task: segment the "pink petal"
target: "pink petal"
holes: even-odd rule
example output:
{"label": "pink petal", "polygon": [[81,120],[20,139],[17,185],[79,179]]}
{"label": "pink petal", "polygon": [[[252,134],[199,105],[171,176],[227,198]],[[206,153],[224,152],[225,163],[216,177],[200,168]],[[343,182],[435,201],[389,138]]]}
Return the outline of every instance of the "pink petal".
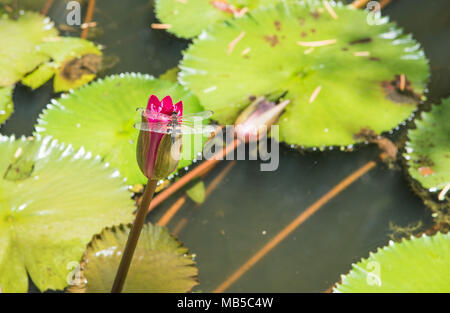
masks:
{"label": "pink petal", "polygon": [[161,103],[156,95],[151,95],[148,102],[147,111],[158,112],[160,112],[161,104]]}
{"label": "pink petal", "polygon": [[176,115],[180,116],[183,116],[183,105],[182,101],[180,101],[174,105],[174,108],[177,113],[179,113]]}
{"label": "pink petal", "polygon": [[171,115],[174,110],[174,108],[172,100],[173,99],[169,96],[167,96],[163,98],[161,102],[162,106],[160,112],[161,113],[169,115]]}

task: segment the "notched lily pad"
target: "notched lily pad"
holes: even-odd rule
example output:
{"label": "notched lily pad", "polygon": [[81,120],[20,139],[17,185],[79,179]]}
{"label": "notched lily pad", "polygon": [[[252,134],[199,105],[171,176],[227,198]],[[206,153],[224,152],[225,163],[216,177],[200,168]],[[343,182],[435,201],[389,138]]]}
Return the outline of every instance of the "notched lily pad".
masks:
{"label": "notched lily pad", "polygon": [[159,76],[159,79],[168,80],[168,81],[177,82],[177,77],[180,70],[178,67],[174,67],[167,70],[167,71]]}
{"label": "notched lily pad", "polygon": [[91,241],[93,235],[99,233],[104,227],[131,222],[134,206],[123,180],[116,171],[105,166],[99,158],[95,158],[83,149],[76,151],[70,146],[61,145],[49,137],[42,139],[23,139],[16,140],[12,137],[0,137],[0,287],[3,292],[26,292],[28,288],[28,275],[41,291],[49,289],[60,290],[66,287],[70,271],[69,264],[80,262],[82,256],[87,244]]}
{"label": "notched lily pad", "polygon": [[18,16],[17,21],[4,16],[0,17],[0,38],[2,38],[2,44],[0,50],[0,87],[9,87],[21,80],[23,76],[37,68],[40,64],[49,60],[49,56],[38,50],[37,46],[42,43],[45,38],[56,37],[58,33],[50,19],[33,12],[26,12]]}
{"label": "notched lily pad", "polygon": [[388,246],[381,248],[375,253],[371,253],[368,259],[363,259],[352,266],[352,270],[346,275],[342,275],[341,282],[336,285],[333,292],[344,292],[348,293],[367,292],[371,293],[376,292],[393,292],[397,293],[410,292],[450,292],[450,267],[448,266],[450,262],[450,234],[437,233],[436,235],[430,237],[425,235],[419,238],[412,237],[410,240],[404,240],[399,243],[390,242]]}
{"label": "notched lily pad", "polygon": [[221,22],[236,17],[240,17],[246,14],[248,10],[254,9],[261,5],[269,4],[278,2],[278,0],[188,0],[157,0],[155,7],[156,16],[162,23],[171,25],[167,30],[179,37],[186,38],[191,38],[197,36],[203,30],[217,22]]}
{"label": "notched lily pad", "polygon": [[[198,283],[197,277],[198,273],[193,257],[177,240],[168,233],[167,229],[156,225],[146,224],[142,230],[124,287],[123,292],[171,293],[188,292]],[[120,226],[106,229],[90,243],[84,256],[80,272],[76,274],[73,285],[69,288],[69,292],[108,293],[111,289],[130,230],[130,226]]]}
{"label": "notched lily pad", "polygon": [[49,62],[43,64],[35,71],[26,76],[21,82],[34,89],[39,87],[55,75],[54,84],[54,88],[55,92],[66,91],[77,88],[89,82],[94,79],[102,64],[102,54],[99,48],[91,42],[80,38],[62,37],[56,37],[37,46],[39,50],[52,58]]}
{"label": "notched lily pad", "polygon": [[13,103],[12,99],[13,87],[9,86],[11,87],[0,87],[0,125],[1,125],[10,117],[13,112]]}
{"label": "notched lily pad", "polygon": [[[100,155],[104,160],[120,171],[130,185],[146,183],[147,180],[140,171],[136,161],[136,142],[139,132],[132,126],[141,120],[135,108],[146,107],[150,94],[155,94],[160,98],[170,94],[175,101],[183,100],[185,113],[195,113],[203,110],[195,96],[178,84],[169,81],[156,79],[150,76],[132,73],[108,77],[104,80],[99,80],[72,93],[52,101],[39,119],[35,128],[36,132],[45,135],[51,135],[63,142],[71,143],[76,147],[84,147],[88,150]],[[178,168],[187,167],[203,149],[203,143],[208,139],[201,135],[184,135],[182,157]]]}
{"label": "notched lily pad", "polygon": [[433,105],[430,112],[422,112],[420,119],[415,120],[416,128],[408,130],[408,136],[409,140],[406,144],[406,152],[404,155],[407,161],[409,173],[415,180],[419,181],[423,188],[427,189],[432,192],[442,190],[450,184],[450,98],[446,98],[440,105]]}
{"label": "notched lily pad", "polygon": [[224,124],[232,124],[240,111],[248,105],[248,96],[269,96],[285,92],[285,98],[290,99],[291,103],[279,120],[281,140],[287,143],[307,147],[344,146],[356,143],[355,136],[363,129],[371,129],[378,135],[395,127],[410,116],[422,99],[429,73],[429,65],[418,42],[406,35],[385,17],[381,21],[381,25],[368,25],[366,11],[351,9],[340,3],[331,6],[334,17],[326,8],[323,1],[298,1],[254,10],[242,18],[216,24],[200,35],[187,50],[180,65],[179,81],[195,93],[205,107],[215,112],[214,119]]}

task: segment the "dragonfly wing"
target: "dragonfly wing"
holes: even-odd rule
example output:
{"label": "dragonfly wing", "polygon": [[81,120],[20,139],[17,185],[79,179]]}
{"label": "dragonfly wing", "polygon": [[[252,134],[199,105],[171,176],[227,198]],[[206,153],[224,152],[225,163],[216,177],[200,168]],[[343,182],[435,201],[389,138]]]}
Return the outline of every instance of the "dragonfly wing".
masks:
{"label": "dragonfly wing", "polygon": [[207,119],[213,115],[213,111],[203,111],[201,112],[184,114],[183,116],[179,117],[178,118],[179,121],[200,121],[206,119]]}
{"label": "dragonfly wing", "polygon": [[206,134],[208,135],[215,131],[215,129],[213,126],[209,125],[202,125],[202,124],[194,126],[190,126],[182,124],[180,126],[182,135],[183,134]]}
{"label": "dragonfly wing", "polygon": [[134,125],[135,128],[139,130],[148,131],[159,133],[171,133],[171,130],[167,123],[155,122],[139,122]]}

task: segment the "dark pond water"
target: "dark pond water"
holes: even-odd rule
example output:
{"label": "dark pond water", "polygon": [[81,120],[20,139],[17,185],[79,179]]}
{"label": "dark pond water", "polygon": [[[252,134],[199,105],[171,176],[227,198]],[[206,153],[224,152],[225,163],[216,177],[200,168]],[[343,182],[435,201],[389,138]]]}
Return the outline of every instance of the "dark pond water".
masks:
{"label": "dark pond water", "polygon": [[[259,161],[237,161],[226,177],[201,207],[188,200],[168,226],[191,251],[196,254],[200,275],[200,285],[197,290],[212,291],[297,216],[344,178],[377,156],[379,152],[374,146],[365,146],[354,152],[301,153],[282,146],[279,170],[272,172],[259,172]],[[321,292],[327,290],[344,273],[349,271],[351,264],[389,241],[389,222],[404,226],[421,221],[428,226],[432,221],[426,208],[410,188],[402,170],[392,170],[378,161],[377,166],[328,202],[231,286],[227,291],[244,292]],[[94,18],[104,34],[95,39],[106,47],[105,53],[119,57],[121,61],[107,73],[138,72],[158,75],[177,64],[181,57],[181,51],[190,43],[159,30],[153,30],[148,26],[155,21],[152,2],[145,0],[98,0]],[[431,63],[432,76],[429,97],[433,101],[449,96],[450,76],[450,0],[395,0],[383,11],[423,44]],[[50,83],[34,92],[20,85],[14,92],[15,112],[11,118],[0,130],[2,134],[31,135],[37,116],[53,95]],[[181,191],[152,212],[150,219],[155,222],[184,192]],[[56,0],[49,14],[57,22],[64,22],[64,1]],[[205,178],[206,185],[230,163],[224,161]]]}

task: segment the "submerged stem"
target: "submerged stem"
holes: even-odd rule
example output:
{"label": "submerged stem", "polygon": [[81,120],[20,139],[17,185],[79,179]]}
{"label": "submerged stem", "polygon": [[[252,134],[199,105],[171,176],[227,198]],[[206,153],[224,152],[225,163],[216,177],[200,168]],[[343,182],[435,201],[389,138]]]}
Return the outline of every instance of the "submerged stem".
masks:
{"label": "submerged stem", "polygon": [[[89,0],[87,11],[85,19],[84,24],[87,24],[91,22],[93,17],[95,7],[96,3],[96,0]],[[84,39],[86,39],[88,35],[89,29],[89,27],[85,27],[87,28],[83,29],[80,37]]]}
{"label": "submerged stem", "polygon": [[47,0],[44,5],[44,6],[41,11],[41,14],[45,16],[47,15],[53,4],[54,0]]}
{"label": "submerged stem", "polygon": [[127,241],[119,267],[117,272],[111,292],[114,293],[119,293],[122,291],[128,272],[140,234],[144,224],[146,215],[154,194],[157,184],[157,180],[149,180],[144,192],[144,196],[141,204],[138,210]]}
{"label": "submerged stem", "polygon": [[206,160],[182,177],[177,181],[171,185],[166,189],[158,194],[153,201],[148,209],[149,212],[158,205],[164,201],[174,193],[180,189],[195,178],[200,177],[206,170],[206,172],[213,168],[215,165],[227,155],[236,149],[239,145],[243,143],[242,141],[236,139],[229,144],[220,151],[215,154],[211,159]]}

